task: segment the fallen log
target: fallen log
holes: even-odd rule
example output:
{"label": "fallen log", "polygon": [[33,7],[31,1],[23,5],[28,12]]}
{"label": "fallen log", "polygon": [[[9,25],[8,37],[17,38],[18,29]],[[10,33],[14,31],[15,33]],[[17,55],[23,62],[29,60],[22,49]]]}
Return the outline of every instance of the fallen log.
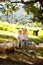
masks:
{"label": "fallen log", "polygon": [[34,46],[35,45],[30,45],[29,48],[33,50],[43,50],[43,46],[36,45]]}
{"label": "fallen log", "polygon": [[[10,50],[8,51],[13,50],[17,50],[18,48],[17,47],[17,43],[13,43],[15,42],[11,43],[7,43],[3,44],[0,45],[0,50],[4,53],[7,51],[5,50]],[[35,50],[35,51],[39,50],[43,50],[43,46],[37,45],[30,45],[26,47],[28,49]],[[25,49],[26,51],[25,47],[25,45],[23,49]]]}

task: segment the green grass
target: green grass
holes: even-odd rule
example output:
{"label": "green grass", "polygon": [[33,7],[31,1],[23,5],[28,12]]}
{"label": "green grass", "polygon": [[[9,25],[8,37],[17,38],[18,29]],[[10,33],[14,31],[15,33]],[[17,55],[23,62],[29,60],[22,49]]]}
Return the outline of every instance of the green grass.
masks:
{"label": "green grass", "polygon": [[32,42],[33,40],[36,44],[43,43],[43,42],[42,38],[41,40],[34,38],[30,38],[28,39]]}
{"label": "green grass", "polygon": [[[0,30],[0,43],[6,42],[8,39],[9,42],[13,41],[17,41],[16,36],[17,34],[12,32],[4,31]],[[43,39],[41,39],[39,40],[37,36],[31,35],[29,35],[29,41],[33,42],[31,41],[33,41],[37,44],[42,43],[43,41]]]}
{"label": "green grass", "polygon": [[34,35],[33,34],[33,30],[35,27],[32,28],[32,30],[29,30],[29,26],[26,26],[19,23],[19,22],[15,24],[13,24],[5,22],[0,22],[0,43],[6,41],[6,40],[11,41],[12,41],[16,40],[17,42],[16,36],[18,33],[18,29],[22,29],[24,27],[28,28],[27,29],[27,33],[29,37],[29,40],[32,41],[33,41],[37,44],[41,43],[42,41],[43,43],[43,30],[41,30],[38,32],[38,36]]}
{"label": "green grass", "polygon": [[17,40],[15,37],[3,35],[0,35],[0,43],[12,42],[18,41]]}

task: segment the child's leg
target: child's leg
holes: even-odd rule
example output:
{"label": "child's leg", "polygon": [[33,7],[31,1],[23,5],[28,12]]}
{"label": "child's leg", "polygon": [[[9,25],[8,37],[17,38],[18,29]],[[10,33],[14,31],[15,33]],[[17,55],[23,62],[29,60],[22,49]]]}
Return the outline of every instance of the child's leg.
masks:
{"label": "child's leg", "polygon": [[29,50],[29,41],[27,40],[25,40],[25,49],[27,53]]}
{"label": "child's leg", "polygon": [[21,45],[21,49],[23,46],[23,41],[21,41],[21,44],[20,42]]}
{"label": "child's leg", "polygon": [[21,48],[23,49],[24,44],[23,43],[23,39],[21,42]]}
{"label": "child's leg", "polygon": [[17,48],[19,48],[19,41],[17,44]]}
{"label": "child's leg", "polygon": [[26,46],[30,45],[29,44],[29,41],[27,39],[26,41]]}
{"label": "child's leg", "polygon": [[25,40],[22,40],[22,46],[25,51],[25,49],[26,44]]}
{"label": "child's leg", "polygon": [[22,40],[21,42],[21,49],[22,47]]}

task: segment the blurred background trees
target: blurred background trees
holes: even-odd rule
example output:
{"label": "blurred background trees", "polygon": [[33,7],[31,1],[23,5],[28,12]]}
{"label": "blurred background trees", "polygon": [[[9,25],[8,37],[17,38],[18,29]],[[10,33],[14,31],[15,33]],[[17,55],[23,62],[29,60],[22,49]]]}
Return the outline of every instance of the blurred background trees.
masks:
{"label": "blurred background trees", "polygon": [[[7,21],[10,21],[8,19],[10,18],[8,17],[9,13],[11,14],[12,12],[12,18],[13,16],[13,10],[15,12],[20,8],[17,7],[17,3],[21,3],[25,5],[23,7],[25,11],[25,13],[26,11],[28,15],[30,12],[33,14],[33,18],[30,19],[35,22],[39,22],[43,23],[43,0],[30,0],[24,1],[26,0],[19,0],[21,1],[17,0],[14,1],[10,0],[0,0],[0,2],[5,2],[5,5],[7,6],[3,7],[2,12],[4,14],[7,16]],[[39,2],[39,6],[38,3],[37,2]],[[36,6],[33,5],[36,4]]]}

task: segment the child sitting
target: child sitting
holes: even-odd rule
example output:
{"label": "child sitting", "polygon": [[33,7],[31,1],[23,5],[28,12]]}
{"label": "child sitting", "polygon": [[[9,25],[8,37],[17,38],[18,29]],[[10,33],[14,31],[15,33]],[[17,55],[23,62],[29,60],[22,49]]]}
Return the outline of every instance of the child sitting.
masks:
{"label": "child sitting", "polygon": [[22,39],[23,45],[29,46],[28,45],[29,41],[28,40],[27,29],[25,28],[22,29],[22,35],[23,33]]}
{"label": "child sitting", "polygon": [[22,38],[22,30],[19,30],[18,33],[18,38],[17,36],[18,44],[17,46],[19,47],[22,47],[22,42],[21,44]]}

